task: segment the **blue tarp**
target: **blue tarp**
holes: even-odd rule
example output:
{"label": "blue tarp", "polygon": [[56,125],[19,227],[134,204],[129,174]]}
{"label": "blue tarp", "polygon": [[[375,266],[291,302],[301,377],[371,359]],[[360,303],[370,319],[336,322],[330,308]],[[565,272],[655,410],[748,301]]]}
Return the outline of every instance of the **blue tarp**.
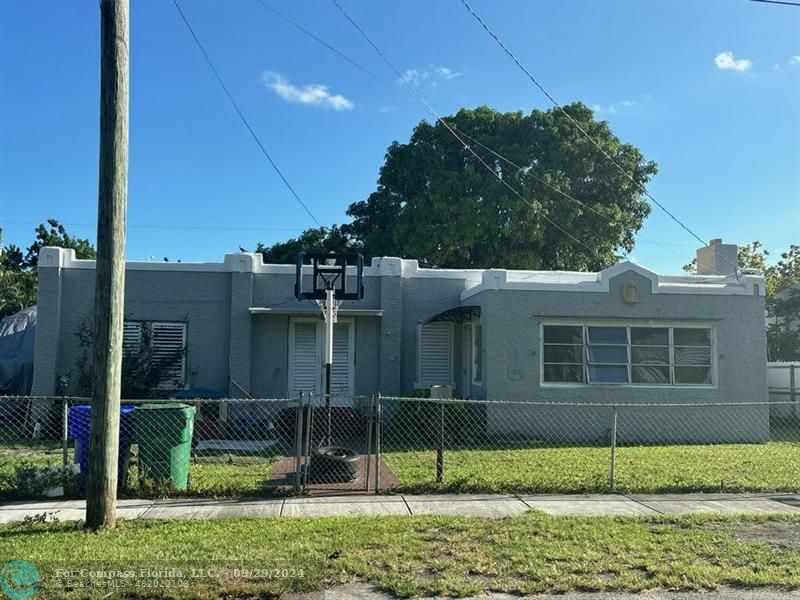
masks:
{"label": "blue tarp", "polygon": [[0,394],[19,395],[26,395],[30,393],[32,383],[34,354],[34,345],[37,315],[37,308],[33,306],[0,320]]}

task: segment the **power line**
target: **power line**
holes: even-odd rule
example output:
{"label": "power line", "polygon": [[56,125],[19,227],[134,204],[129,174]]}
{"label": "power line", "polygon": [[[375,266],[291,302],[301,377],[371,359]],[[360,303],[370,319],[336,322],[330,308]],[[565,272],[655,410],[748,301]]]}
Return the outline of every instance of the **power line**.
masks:
{"label": "power line", "polygon": [[[406,79],[381,50],[343,8],[337,0],[331,0],[344,16],[369,44],[397,76],[413,93],[434,118],[446,128],[462,145],[471,154],[507,188],[525,203],[538,212],[537,207],[523,196],[512,186],[494,169],[488,164],[449,126],[420,94],[412,84]],[[603,259],[596,250],[583,242],[543,214],[539,213],[541,217],[572,240],[585,248],[599,259]]]}
{"label": "power line", "polygon": [[242,122],[250,133],[256,143],[265,157],[299,204],[318,226],[322,227],[322,225],[301,198],[274,161],[247,120],[222,79],[213,62],[198,38],[177,1],[177,0],[172,0],[183,21],[212,71],[215,77],[231,103]]}
{"label": "power line", "polygon": [[[555,99],[548,91],[519,60],[516,56],[502,41],[498,36],[474,10],[466,0],[460,0],[466,9],[478,22],[531,81],[550,101],[553,105],[561,111],[568,119],[601,153],[604,157],[641,190],[641,192],[681,227],[702,244],[707,246],[707,242],[686,225],[662,204],[656,200],[643,184],[639,182],[629,173],[577,122]],[[717,254],[727,262],[733,265],[738,273],[738,267],[722,255]]]}
{"label": "power line", "polygon": [[[603,218],[610,223],[614,224],[614,220],[607,215],[595,209],[591,206],[558,188],[545,180],[534,175],[529,170],[526,174],[533,179],[537,181],[573,202]],[[471,141],[518,170],[525,172],[524,168],[479,141],[461,130],[457,126],[451,125],[454,129],[458,130],[461,135]],[[685,260],[685,256],[674,250],[664,243],[652,240],[645,240],[637,239],[636,243],[647,243],[655,245]],[[631,255],[626,249],[622,249],[626,256]],[[717,274],[722,274],[718,271],[712,269]]]}
{"label": "power line", "polygon": [[792,2],[783,0],[752,0],[750,1],[771,4],[785,5],[787,6],[800,7],[800,3],[796,2]]}
{"label": "power line", "polygon": [[275,14],[327,49],[346,61],[386,87],[392,88],[387,82],[356,61],[326,42],[318,36],[290,18],[286,15],[263,0],[256,0],[263,8]]}

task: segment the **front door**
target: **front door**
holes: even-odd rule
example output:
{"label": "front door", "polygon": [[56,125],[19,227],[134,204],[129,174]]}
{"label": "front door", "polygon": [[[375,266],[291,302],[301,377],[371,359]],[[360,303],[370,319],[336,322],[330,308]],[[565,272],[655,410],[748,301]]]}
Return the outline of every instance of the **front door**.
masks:
{"label": "front door", "polygon": [[[324,393],[325,388],[324,349],[325,323],[318,319],[292,319],[290,326],[289,353],[289,395],[294,396],[300,392]],[[350,404],[349,399],[354,393],[354,321],[342,320],[334,325],[333,358],[331,373],[331,386],[332,400],[334,404]]]}

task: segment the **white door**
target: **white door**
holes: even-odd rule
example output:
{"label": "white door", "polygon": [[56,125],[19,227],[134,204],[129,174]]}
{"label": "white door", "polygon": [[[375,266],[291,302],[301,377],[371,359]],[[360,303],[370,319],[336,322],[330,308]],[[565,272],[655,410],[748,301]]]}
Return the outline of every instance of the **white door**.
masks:
{"label": "white door", "polygon": [[292,325],[290,355],[290,395],[294,395],[299,392],[308,392],[317,393],[321,392],[319,372],[321,360],[320,348],[317,339],[317,323],[308,321],[294,321]]}
{"label": "white door", "polygon": [[[324,393],[325,373],[323,362],[324,358],[324,341],[325,331],[324,322],[317,320],[306,320],[296,319],[291,322],[290,330],[289,361],[289,394],[293,396],[302,391],[320,394]],[[334,325],[333,360],[331,371],[331,388],[332,396],[339,396],[340,400],[334,397],[334,404],[350,404],[348,397],[353,396],[354,380],[354,322],[342,320]]]}

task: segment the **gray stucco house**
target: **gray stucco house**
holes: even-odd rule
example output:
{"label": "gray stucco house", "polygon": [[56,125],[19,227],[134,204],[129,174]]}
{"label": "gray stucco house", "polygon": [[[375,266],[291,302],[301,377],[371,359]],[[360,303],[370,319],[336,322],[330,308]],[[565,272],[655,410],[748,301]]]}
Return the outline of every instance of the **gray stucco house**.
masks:
{"label": "gray stucco house", "polygon": [[[419,268],[417,261],[377,257],[364,271],[365,298],[342,305],[335,331],[333,386],[336,395],[399,395],[435,384],[450,384],[462,398],[551,402],[672,404],[676,403],[767,402],[764,281],[760,274],[732,274],[737,247],[713,240],[713,247],[698,250],[698,276],[662,276],[625,261],[598,273],[436,269]],[[227,254],[223,263],[127,263],[125,344],[136,343],[145,327],[152,333],[153,343],[167,351],[182,347],[186,354],[172,374],[171,388],[206,388],[231,397],[295,397],[299,391],[322,391],[322,323],[318,306],[294,299],[295,265],[264,265],[259,254]],[[92,323],[95,261],[76,260],[72,250],[44,248],[39,259],[38,333],[36,338],[33,395],[54,395],[57,377],[74,369],[79,351],[76,333],[84,322]],[[768,434],[768,409],[747,409],[747,432],[734,432],[712,407],[704,420],[704,440],[764,440]],[[488,414],[489,428],[537,430],[553,426],[543,414],[527,423],[504,418],[499,406]],[[676,413],[664,412],[671,434],[698,427],[693,418],[675,425]],[[641,424],[641,437],[658,438],[666,426],[651,418]]]}

